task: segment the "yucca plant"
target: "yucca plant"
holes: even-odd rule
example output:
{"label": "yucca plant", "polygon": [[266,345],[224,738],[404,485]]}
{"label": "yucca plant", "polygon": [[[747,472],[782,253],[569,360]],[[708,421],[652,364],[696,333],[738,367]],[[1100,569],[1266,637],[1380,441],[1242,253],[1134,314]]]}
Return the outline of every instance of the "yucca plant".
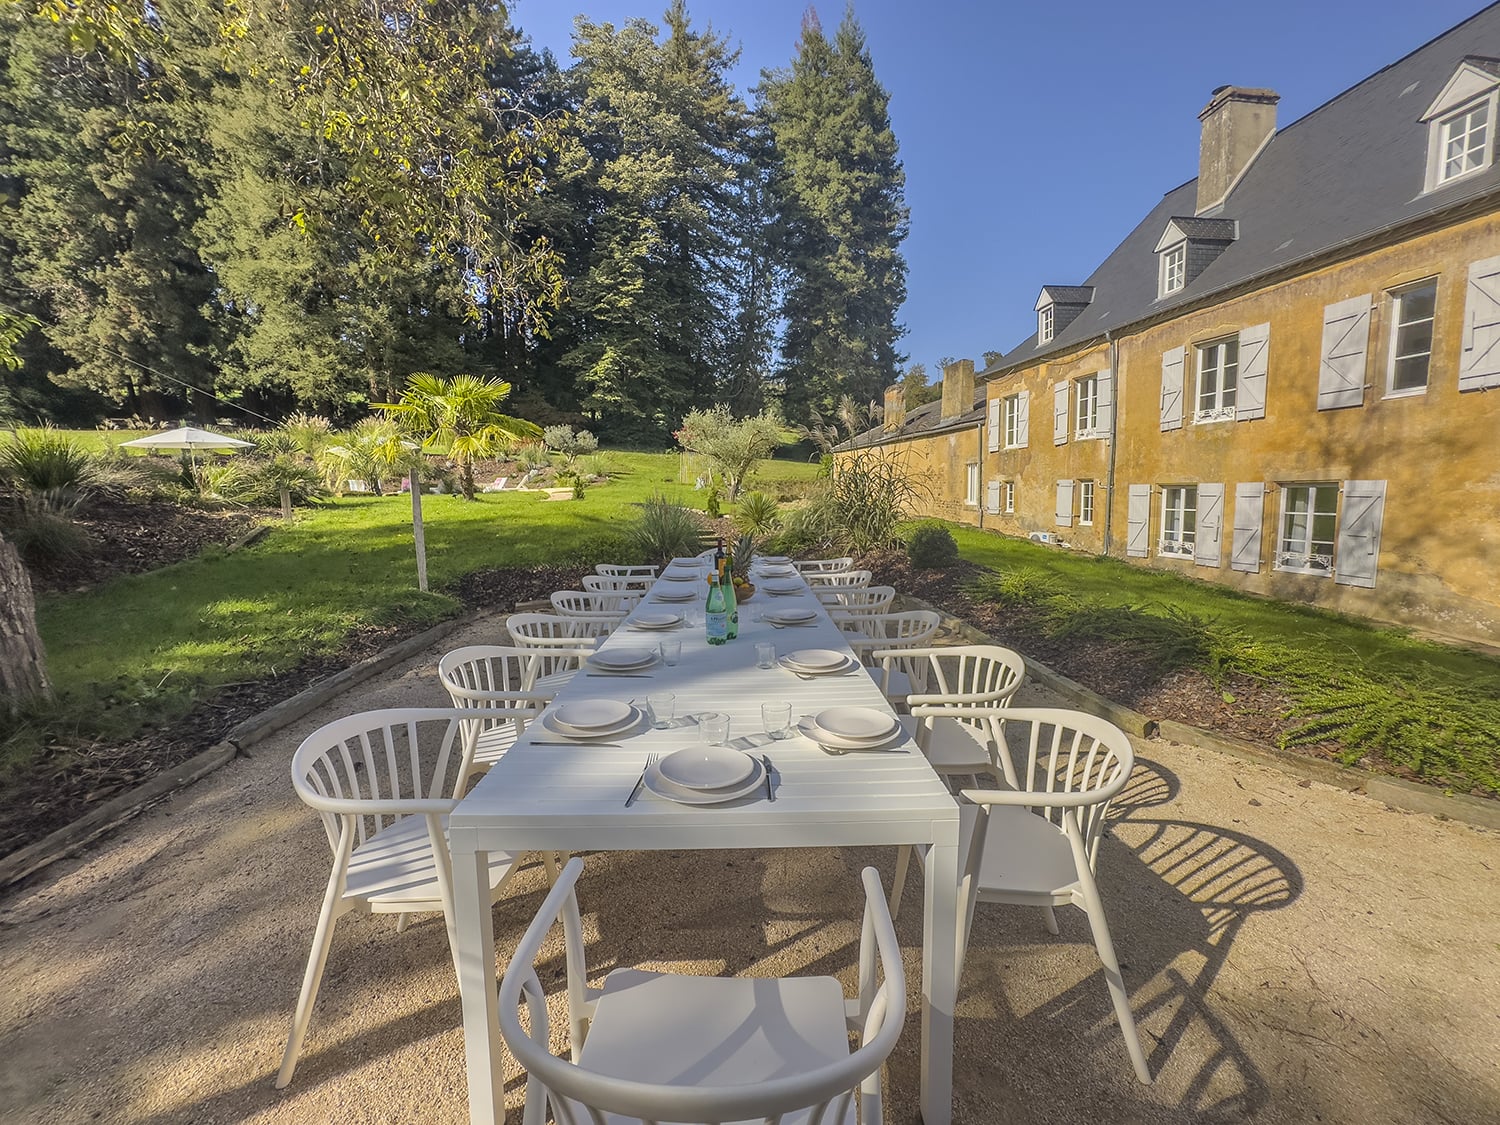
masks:
{"label": "yucca plant", "polygon": [[37,429],[23,428],[15,430],[9,440],[0,445],[0,473],[26,507],[56,514],[67,514],[90,497],[97,482],[97,463],[90,453],[73,437],[49,428]]}
{"label": "yucca plant", "polygon": [[697,553],[700,531],[698,520],[691,510],[659,494],[654,494],[643,503],[641,515],[628,531],[629,541],[639,557],[652,562],[664,562],[674,557],[691,555]]}
{"label": "yucca plant", "polygon": [[759,536],[764,536],[774,531],[781,523],[779,506],[775,498],[763,492],[753,491],[742,495],[735,506],[733,521],[740,531]]}

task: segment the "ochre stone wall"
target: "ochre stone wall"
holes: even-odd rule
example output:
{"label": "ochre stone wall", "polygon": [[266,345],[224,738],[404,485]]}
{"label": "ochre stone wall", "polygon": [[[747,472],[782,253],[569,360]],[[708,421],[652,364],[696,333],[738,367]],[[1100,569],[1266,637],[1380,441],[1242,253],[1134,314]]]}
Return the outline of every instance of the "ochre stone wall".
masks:
{"label": "ochre stone wall", "polygon": [[[1067,444],[1053,443],[1053,385],[1112,367],[1107,344],[1047,360],[989,381],[991,400],[1028,390],[1030,410],[1027,448],[984,453],[981,478],[1016,482],[1015,514],[985,515],[985,526],[1013,534],[1053,530],[1075,549],[1125,558],[1129,485],[1152,485],[1148,558],[1128,561],[1178,571],[1250,592],[1415,626],[1456,638],[1500,644],[1500,585],[1494,577],[1500,558],[1500,390],[1458,392],[1457,375],[1470,262],[1500,255],[1500,219],[1490,215],[1410,240],[1143,330],[1115,342],[1113,485],[1110,438],[1077,441],[1071,417]],[[1339,585],[1330,577],[1274,569],[1283,484],[1383,479],[1387,484],[1375,587]],[[1270,323],[1264,419],[1197,423],[1192,420],[1196,345]],[[1325,306],[1366,294],[1371,313],[1363,404],[1338,410],[1317,410]],[[1221,482],[1226,494],[1220,566],[1159,555],[1161,486]],[[1431,277],[1438,279],[1433,349],[1426,392],[1399,396],[1386,394],[1394,288]],[[1259,571],[1251,574],[1229,568],[1236,483],[1263,482],[1264,502]],[[950,515],[963,493],[963,475],[938,472],[944,453],[912,441],[914,463],[938,485],[933,514],[973,523],[973,511]],[[1164,434],[1160,426],[1163,351],[1185,347],[1182,427]],[[1078,524],[1075,485],[1073,527],[1057,526],[1056,481],[1095,480],[1096,512],[1092,527]]]}

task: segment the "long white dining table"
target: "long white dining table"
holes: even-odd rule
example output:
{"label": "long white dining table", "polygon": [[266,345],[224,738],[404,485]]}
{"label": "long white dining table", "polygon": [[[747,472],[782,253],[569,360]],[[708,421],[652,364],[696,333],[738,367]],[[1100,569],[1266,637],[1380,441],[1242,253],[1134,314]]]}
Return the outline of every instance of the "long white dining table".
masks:
{"label": "long white dining table", "polygon": [[[842,674],[805,678],[777,664],[769,669],[756,668],[756,642],[774,641],[780,654],[811,647],[847,651],[843,633],[799,577],[796,593],[772,597],[764,578],[754,600],[764,612],[802,606],[816,611],[809,625],[778,627],[741,602],[738,637],[724,646],[709,646],[702,625],[659,632],[636,627],[641,614],[701,606],[706,585],[672,581],[670,568],[600,649],[650,648],[665,637],[683,641],[680,663],[619,676],[584,666],[560,692],[550,707],[587,700],[643,701],[648,693],[671,690],[676,696],[677,724],[608,738],[613,745],[565,744],[540,721],[534,722],[451,814],[449,830],[455,889],[454,914],[471,1123],[493,1125],[504,1120],[504,1084],[498,1023],[493,919],[489,906],[486,857],[490,851],[678,850],[927,845],[921,1015],[921,1110],[925,1125],[948,1125],[951,1117],[953,1023],[958,959],[959,807],[948,790],[909,738],[886,750],[830,754],[800,734],[774,742],[764,731],[760,709],[765,701],[790,702],[793,720],[838,704],[891,710],[872,678],[858,666]],[[644,789],[628,804],[649,753],[666,753],[698,743],[701,734],[692,716],[710,710],[729,714],[731,743],[770,760],[773,801],[762,784],[753,794],[719,805],[688,807]],[[658,601],[667,590],[696,590],[693,603]]]}

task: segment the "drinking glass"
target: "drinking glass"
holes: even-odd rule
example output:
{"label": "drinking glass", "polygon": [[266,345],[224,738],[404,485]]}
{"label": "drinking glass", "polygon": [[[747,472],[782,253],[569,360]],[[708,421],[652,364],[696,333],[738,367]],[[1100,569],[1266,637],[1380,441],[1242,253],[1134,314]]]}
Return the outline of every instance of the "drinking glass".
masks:
{"label": "drinking glass", "polygon": [[728,741],[730,721],[728,714],[712,712],[699,714],[698,719],[701,737],[704,742],[710,745],[723,745]]}
{"label": "drinking glass", "polygon": [[659,647],[660,654],[663,664],[669,666],[674,666],[678,664],[681,654],[682,643],[681,639],[671,639],[661,641]]}
{"label": "drinking glass", "polygon": [[769,669],[774,668],[777,656],[775,644],[770,642],[760,642],[756,644],[757,667],[761,669]]}
{"label": "drinking glass", "polygon": [[651,713],[652,725],[654,729],[667,729],[675,718],[675,694],[671,692],[648,693],[646,700]]}
{"label": "drinking glass", "polygon": [[791,705],[786,703],[769,702],[762,704],[761,711],[765,731],[772,739],[781,740],[790,738]]}

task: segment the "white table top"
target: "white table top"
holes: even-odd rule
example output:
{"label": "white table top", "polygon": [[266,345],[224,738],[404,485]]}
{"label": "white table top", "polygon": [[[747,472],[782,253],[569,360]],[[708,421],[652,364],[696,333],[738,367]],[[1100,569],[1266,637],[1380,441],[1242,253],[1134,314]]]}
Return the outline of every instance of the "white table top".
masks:
{"label": "white table top", "polygon": [[[658,632],[631,628],[637,614],[702,606],[700,602],[665,603],[648,596],[600,648],[652,647],[663,638],[682,639],[682,660],[672,668],[656,663],[639,676],[599,674],[586,667],[561,691],[551,707],[587,699],[640,700],[656,690],[676,693],[677,725],[667,730],[642,729],[603,740],[618,746],[536,745],[562,738],[537,721],[460,804],[450,818],[450,845],[456,850],[568,850],[834,846],[904,843],[957,844],[959,813],[954,799],[910,739],[889,750],[831,755],[801,735],[773,742],[764,732],[759,705],[770,700],[791,703],[793,720],[838,705],[892,710],[866,671],[804,679],[782,668],[756,669],[756,642],[774,641],[779,655],[807,647],[848,651],[843,635],[804,584],[798,596],[771,597],[763,588],[740,608],[739,636],[724,646],[708,646],[702,625]],[[643,789],[629,807],[624,804],[650,752],[663,754],[699,743],[698,726],[682,716],[718,710],[731,716],[731,745],[772,761],[775,801],[766,801],[764,786],[752,795],[722,805],[685,807]],[[753,609],[814,608],[818,616],[812,626],[780,628],[752,620]],[[665,589],[707,589],[665,581]]]}

